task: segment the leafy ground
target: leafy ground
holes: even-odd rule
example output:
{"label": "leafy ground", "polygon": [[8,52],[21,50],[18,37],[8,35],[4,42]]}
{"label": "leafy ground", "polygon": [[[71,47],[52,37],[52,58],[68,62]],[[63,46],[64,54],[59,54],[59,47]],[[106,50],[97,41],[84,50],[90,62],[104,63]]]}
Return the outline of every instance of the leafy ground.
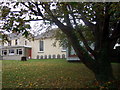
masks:
{"label": "leafy ground", "polygon": [[[81,63],[72,63],[65,61],[67,60],[61,59],[52,59],[50,60],[33,60],[23,61],[7,60],[3,60],[2,65],[3,68],[1,69],[3,70],[2,77],[2,87],[5,88],[84,88],[90,83],[94,80],[94,76],[92,72],[88,69]],[[115,73],[116,78],[119,78],[120,76],[118,65],[120,65],[120,64],[113,63],[114,75]]]}

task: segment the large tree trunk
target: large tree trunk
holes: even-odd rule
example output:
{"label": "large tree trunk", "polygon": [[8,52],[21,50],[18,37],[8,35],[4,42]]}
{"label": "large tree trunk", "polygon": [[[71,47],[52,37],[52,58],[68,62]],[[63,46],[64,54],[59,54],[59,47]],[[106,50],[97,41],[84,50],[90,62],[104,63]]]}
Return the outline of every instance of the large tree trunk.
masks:
{"label": "large tree trunk", "polygon": [[[106,46],[106,48],[102,48],[99,52],[96,59],[98,60],[96,60],[97,62],[97,66],[99,67],[97,67],[95,72],[94,72],[96,80],[98,81],[100,86],[105,86],[105,84],[108,85],[110,87],[116,88],[116,86],[111,82],[115,81],[115,79],[113,73],[111,62],[110,62],[108,53],[107,48]],[[109,85],[108,84],[108,83],[112,83]]]}
{"label": "large tree trunk", "polygon": [[103,60],[102,61],[97,64],[98,66],[98,68],[96,68],[96,72],[94,72],[95,78],[96,78],[96,82],[94,83],[97,83],[97,87],[101,87],[114,88],[118,88],[118,85],[113,75],[112,67],[111,64],[105,61],[103,61],[107,59],[106,58],[102,59],[104,58],[99,58],[99,60]]}
{"label": "large tree trunk", "polygon": [[96,67],[96,72],[94,72],[95,76],[97,81],[100,82],[101,85],[102,83],[111,81],[115,79],[113,75],[113,72],[112,67],[110,62],[106,62],[106,60],[109,58],[101,57],[97,60],[99,61],[97,65],[98,67],[97,69]]}

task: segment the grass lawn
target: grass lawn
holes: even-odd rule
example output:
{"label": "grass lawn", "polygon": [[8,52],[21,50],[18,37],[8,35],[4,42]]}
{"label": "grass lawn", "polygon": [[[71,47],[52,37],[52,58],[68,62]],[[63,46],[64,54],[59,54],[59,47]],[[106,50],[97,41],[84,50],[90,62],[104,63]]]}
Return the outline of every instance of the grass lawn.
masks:
{"label": "grass lawn", "polygon": [[[87,68],[81,63],[72,63],[65,61],[67,60],[61,59],[49,59],[47,60],[33,60],[23,61],[7,60],[3,60],[2,63],[2,71],[3,69],[2,78],[2,87],[5,88],[85,88],[87,84],[94,80],[94,74]],[[118,65],[120,66],[120,64],[113,63],[114,75],[115,73],[116,78],[119,78],[120,76]]]}

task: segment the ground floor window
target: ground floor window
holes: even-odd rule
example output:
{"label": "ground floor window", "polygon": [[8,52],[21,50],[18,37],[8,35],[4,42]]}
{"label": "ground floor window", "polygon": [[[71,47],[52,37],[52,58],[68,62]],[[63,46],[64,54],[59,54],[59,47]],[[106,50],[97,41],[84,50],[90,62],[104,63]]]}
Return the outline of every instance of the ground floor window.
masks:
{"label": "ground floor window", "polygon": [[64,59],[66,58],[66,55],[65,54],[59,55],[61,54],[56,55],[55,54],[51,55],[39,55],[41,56],[37,55],[36,58],[37,59],[61,59],[59,58]]}
{"label": "ground floor window", "polygon": [[22,49],[17,49],[17,55],[22,55]]}
{"label": "ground floor window", "polygon": [[10,49],[9,51],[9,55],[14,55],[14,49]]}
{"label": "ground floor window", "polygon": [[2,55],[7,55],[7,50],[2,50]]}
{"label": "ground floor window", "polygon": [[22,55],[23,53],[22,49],[10,49],[8,50],[2,50],[2,55],[8,55],[6,54],[11,55]]}

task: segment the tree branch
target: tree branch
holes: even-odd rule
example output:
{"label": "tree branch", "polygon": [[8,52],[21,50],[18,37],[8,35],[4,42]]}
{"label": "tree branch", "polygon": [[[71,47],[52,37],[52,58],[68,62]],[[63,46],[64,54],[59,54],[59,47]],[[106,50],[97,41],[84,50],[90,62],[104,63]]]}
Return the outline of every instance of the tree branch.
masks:
{"label": "tree branch", "polygon": [[66,34],[69,32],[69,28],[68,30],[67,27],[56,18],[50,10],[49,5],[46,3],[43,4],[45,5],[44,7],[42,3],[42,6],[45,10],[51,17],[51,18],[62,31]]}
{"label": "tree branch", "polygon": [[92,31],[95,32],[94,30],[95,26],[94,24],[90,22],[86,19],[84,14],[81,12],[80,11],[81,17],[81,18],[85,24],[86,25],[91,28]]}
{"label": "tree branch", "polygon": [[26,5],[25,2],[21,2],[23,5],[33,12],[34,12],[34,13],[37,17],[38,15],[37,10],[36,12],[33,8],[29,7],[32,5],[30,4],[32,3],[28,2],[29,6]]}
{"label": "tree branch", "polygon": [[69,13],[67,12],[69,12],[67,8],[69,6],[65,4],[64,4],[63,8],[64,12],[64,17],[65,21],[67,24],[67,26],[73,28],[73,27],[70,21]]}
{"label": "tree branch", "polygon": [[117,41],[120,36],[120,21],[118,21],[118,22],[115,29],[112,33],[112,36],[110,38],[110,49],[113,49]]}
{"label": "tree branch", "polygon": [[38,21],[42,20],[53,21],[47,18],[42,18],[44,19],[35,19],[23,20],[27,22],[32,21]]}
{"label": "tree branch", "polygon": [[108,41],[109,35],[109,29],[110,31],[109,26],[110,16],[109,11],[110,3],[104,3],[106,4],[105,7],[105,13],[103,25],[102,37],[102,41],[105,41],[105,43],[107,39]]}
{"label": "tree branch", "polygon": [[116,36],[114,36],[111,38],[109,39],[114,40],[120,38],[120,34]]}
{"label": "tree branch", "polygon": [[[111,35],[110,39],[116,39],[120,34],[120,21],[118,21],[118,22],[115,29],[112,33],[112,37]],[[117,37],[116,38],[116,36],[117,36]]]}
{"label": "tree branch", "polygon": [[[77,23],[75,19],[74,13],[71,13],[71,15],[73,18],[74,23],[76,26],[77,31],[79,34],[86,48],[91,54],[95,56],[95,52],[89,47],[88,43],[83,34]],[[68,6],[70,10],[71,10],[70,7],[71,6]],[[72,6],[71,8],[73,9]]]}
{"label": "tree branch", "polygon": [[38,12],[38,16],[44,17],[43,16],[43,14],[41,12],[37,2],[35,2],[36,7]]}

